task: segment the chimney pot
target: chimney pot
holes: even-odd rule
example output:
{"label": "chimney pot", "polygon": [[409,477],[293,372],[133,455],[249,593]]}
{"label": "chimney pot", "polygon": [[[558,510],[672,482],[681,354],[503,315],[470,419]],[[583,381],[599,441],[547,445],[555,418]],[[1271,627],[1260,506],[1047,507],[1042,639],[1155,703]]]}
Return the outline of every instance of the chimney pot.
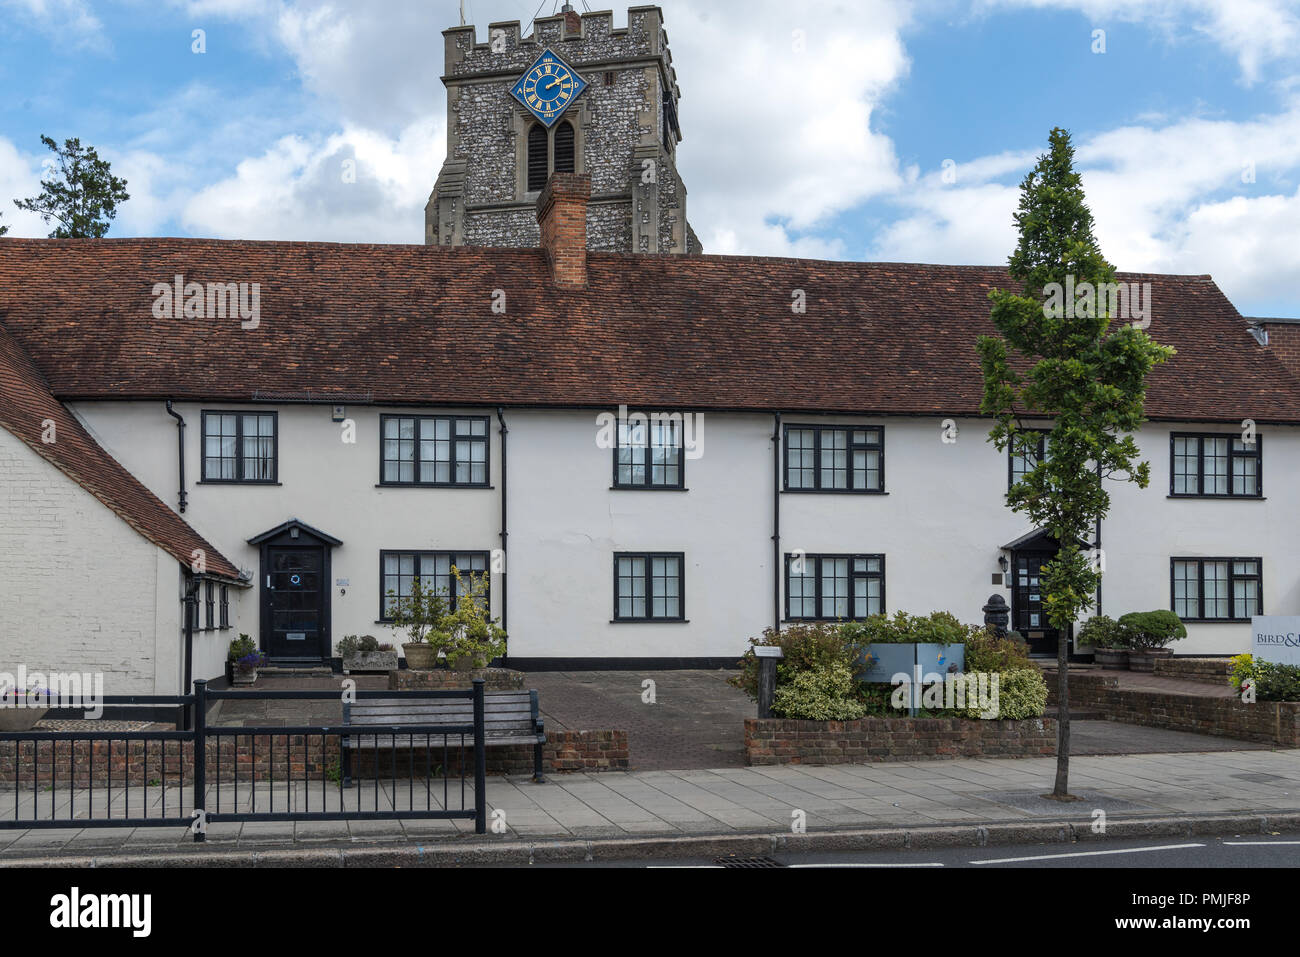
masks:
{"label": "chimney pot", "polygon": [[565,288],[585,288],[587,284],[587,208],[591,193],[591,178],[588,174],[555,173],[537,200],[537,215],[541,230],[541,242],[551,267],[555,285]]}

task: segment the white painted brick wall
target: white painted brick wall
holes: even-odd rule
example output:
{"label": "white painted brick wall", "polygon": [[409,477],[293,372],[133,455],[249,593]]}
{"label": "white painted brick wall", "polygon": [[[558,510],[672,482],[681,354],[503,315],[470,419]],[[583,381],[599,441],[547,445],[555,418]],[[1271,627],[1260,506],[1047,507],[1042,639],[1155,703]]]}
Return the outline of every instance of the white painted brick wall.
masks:
{"label": "white painted brick wall", "polygon": [[179,603],[162,599],[179,591],[178,563],[122,521],[117,515],[8,432],[0,428],[0,671],[13,673],[20,663],[30,670],[103,672],[105,694],[176,693],[174,661],[179,650]]}

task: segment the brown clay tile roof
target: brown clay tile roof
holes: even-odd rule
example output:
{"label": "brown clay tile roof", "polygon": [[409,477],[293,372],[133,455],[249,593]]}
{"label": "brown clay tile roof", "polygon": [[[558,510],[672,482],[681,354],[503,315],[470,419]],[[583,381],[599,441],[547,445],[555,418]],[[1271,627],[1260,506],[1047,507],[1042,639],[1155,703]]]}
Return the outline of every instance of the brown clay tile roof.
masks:
{"label": "brown clay tile roof", "polygon": [[[195,549],[203,549],[209,574],[236,582],[240,571],[97,444],[71,412],[49,392],[45,379],[10,335],[0,325],[0,424],[122,518],[134,530],[188,567]],[[46,420],[54,422],[54,442],[47,444],[41,440]]]}
{"label": "brown clay tile roof", "polygon": [[[248,402],[256,391],[370,394],[381,404],[582,407],[640,406],[668,409],[939,415],[977,415],[983,390],[974,340],[991,329],[987,291],[1011,281],[1001,268],[831,262],[779,259],[589,254],[587,290],[556,290],[542,250],[159,239],[82,241],[0,240],[0,320],[27,350],[60,399],[132,398]],[[1155,338],[1178,349],[1178,357],[1152,375],[1146,409],[1157,420],[1300,423],[1300,385],[1249,333],[1247,323],[1208,276],[1123,275],[1123,280],[1153,283]],[[178,274],[188,281],[261,283],[261,322],[257,330],[241,330],[238,320],[154,319],[152,287]],[[795,289],[807,293],[806,315],[790,310]],[[492,312],[494,290],[506,293],[506,315]]]}

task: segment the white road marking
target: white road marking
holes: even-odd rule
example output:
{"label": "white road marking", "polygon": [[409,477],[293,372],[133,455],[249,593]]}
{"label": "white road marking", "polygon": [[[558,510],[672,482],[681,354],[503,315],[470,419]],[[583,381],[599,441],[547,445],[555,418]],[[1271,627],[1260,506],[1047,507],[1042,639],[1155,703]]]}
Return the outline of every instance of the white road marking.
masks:
{"label": "white road marking", "polygon": [[1015,863],[1043,860],[1140,853],[1197,848],[1202,848],[1206,845],[1197,843],[1154,847],[1124,849],[1031,856],[1003,859],[970,861],[972,865]]}
{"label": "white road marking", "polygon": [[887,868],[931,868],[936,867],[941,868],[946,866],[942,863],[934,862],[932,863],[899,863],[895,864],[879,863],[854,863],[832,864],[800,864],[788,865],[789,869],[845,868],[850,869]]}
{"label": "white road marking", "polygon": [[1264,841],[1242,842],[1235,842],[1225,841],[1223,845],[1230,846],[1300,846],[1300,841]]}

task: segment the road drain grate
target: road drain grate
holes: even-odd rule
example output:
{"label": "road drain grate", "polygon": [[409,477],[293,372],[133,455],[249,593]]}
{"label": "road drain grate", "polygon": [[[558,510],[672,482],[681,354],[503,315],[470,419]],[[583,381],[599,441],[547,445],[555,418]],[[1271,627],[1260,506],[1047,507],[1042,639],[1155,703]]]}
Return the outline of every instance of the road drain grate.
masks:
{"label": "road drain grate", "polygon": [[742,859],[732,858],[716,859],[714,865],[730,869],[781,869],[786,866],[768,857],[746,858]]}

